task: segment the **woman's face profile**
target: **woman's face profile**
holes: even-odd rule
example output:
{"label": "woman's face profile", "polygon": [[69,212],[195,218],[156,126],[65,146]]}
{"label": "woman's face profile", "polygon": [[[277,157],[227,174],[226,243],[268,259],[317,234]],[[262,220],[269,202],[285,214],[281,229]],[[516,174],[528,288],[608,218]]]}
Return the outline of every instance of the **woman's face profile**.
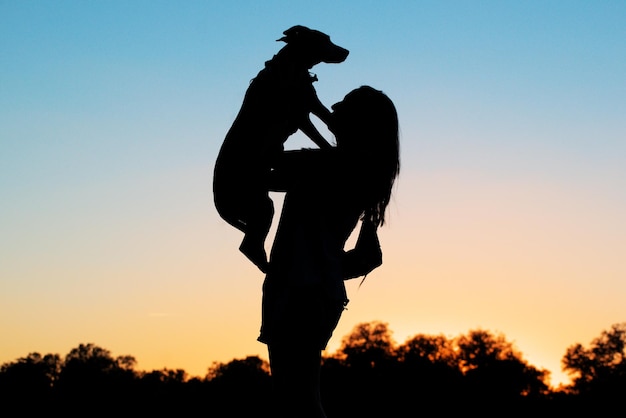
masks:
{"label": "woman's face profile", "polygon": [[337,146],[348,145],[346,142],[350,139],[350,121],[353,119],[352,114],[355,108],[354,98],[354,91],[345,96],[343,100],[331,105],[332,113],[331,123],[329,127],[330,131],[335,135]]}

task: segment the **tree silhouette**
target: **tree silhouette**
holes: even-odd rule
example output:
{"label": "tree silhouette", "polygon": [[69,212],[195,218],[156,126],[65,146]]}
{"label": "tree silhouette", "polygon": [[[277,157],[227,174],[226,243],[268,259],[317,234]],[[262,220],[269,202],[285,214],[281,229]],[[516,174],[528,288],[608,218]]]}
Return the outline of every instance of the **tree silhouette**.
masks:
{"label": "tree silhouette", "polygon": [[418,334],[410,338],[403,344],[399,347],[398,351],[404,364],[429,365],[440,365],[451,368],[457,368],[457,360],[453,342],[442,335],[432,335]]}
{"label": "tree silhouette", "polygon": [[249,356],[243,359],[235,359],[228,363],[215,363],[209,368],[206,379],[209,383],[210,396],[214,405],[219,406],[218,410],[223,411],[223,417],[240,417],[252,416],[259,417],[270,416],[271,381],[269,371],[269,363],[256,356]]}
{"label": "tree silhouette", "polygon": [[501,334],[495,335],[485,330],[475,330],[466,335],[459,336],[456,341],[458,361],[459,366],[465,377],[466,394],[468,403],[482,407],[495,400],[504,401],[510,404],[521,401],[525,398],[535,398],[548,394],[548,386],[546,382],[549,374],[546,370],[540,370],[528,364],[509,342]]}
{"label": "tree silhouette", "polygon": [[325,403],[325,408],[329,415],[355,416],[359,415],[382,416],[395,414],[391,409],[399,405],[394,400],[399,392],[399,388],[402,384],[397,380],[396,372],[397,362],[394,342],[391,331],[386,323],[379,321],[375,321],[368,323],[362,323],[355,326],[350,334],[344,337],[340,347],[334,356],[325,359],[322,368],[322,398]]}
{"label": "tree silhouette", "polygon": [[374,321],[369,323],[362,323],[355,326],[350,334],[346,336],[342,339],[342,343],[338,351],[338,355],[344,359],[346,365],[349,367],[362,368],[373,368],[383,366],[394,357],[394,342],[387,324],[379,321]]}
{"label": "tree silhouette", "polygon": [[182,369],[166,369],[155,370],[148,372],[142,373],[141,378],[142,382],[151,383],[162,386],[179,385],[184,384],[188,378],[187,373]]}
{"label": "tree silhouette", "polygon": [[136,376],[133,368],[136,362],[132,356],[122,356],[115,358],[111,355],[110,351],[90,343],[80,345],[69,352],[65,357],[62,368],[55,386],[58,396],[65,408],[61,413],[68,414],[89,414],[96,410],[103,413],[115,411],[118,405],[126,403],[130,405]]}
{"label": "tree silhouette", "polygon": [[131,356],[120,356],[114,359],[109,351],[91,343],[87,344],[81,344],[76,348],[72,349],[65,357],[62,370],[59,376],[59,386],[76,386],[76,389],[85,388],[90,384],[97,385],[102,385],[113,379],[118,380],[123,377],[130,378],[134,377],[134,367],[136,360]]}
{"label": "tree silhouette", "polygon": [[198,393],[202,391],[196,385],[187,383],[189,382],[187,373],[181,369],[169,369],[165,368],[163,369],[140,373],[135,391],[136,398],[135,405],[141,405],[141,408],[137,408],[140,416],[181,416],[194,412],[198,406]]}
{"label": "tree silhouette", "polygon": [[228,363],[222,363],[216,362],[208,370],[206,379],[214,382],[227,383],[236,382],[242,379],[251,380],[260,380],[265,381],[269,374],[269,364],[257,356],[249,356],[241,360],[237,359],[233,360]]}
{"label": "tree silhouette", "polygon": [[[331,416],[417,416],[424,410],[444,409],[448,415],[477,413],[484,417],[524,413],[536,416],[579,416],[583,413],[596,416],[621,408],[626,389],[626,323],[616,324],[593,340],[587,348],[577,343],[568,348],[562,361],[563,367],[573,378],[573,384],[553,391],[546,384],[547,372],[530,365],[503,335],[481,330],[474,330],[454,338],[438,335],[419,334],[407,339],[403,344],[396,344],[387,323],[376,321],[357,325],[343,340],[338,352],[323,357],[322,388],[326,411]],[[148,416],[182,416],[196,414],[200,411],[214,417],[270,417],[271,386],[267,362],[256,356],[213,364],[203,378],[190,378],[183,369],[167,369],[137,372],[135,358],[128,355],[113,357],[109,351],[93,344],[81,344],[66,355],[33,353],[0,366],[0,416],[10,416],[17,409],[21,416],[61,415],[66,416],[112,415],[121,417]]]}
{"label": "tree silhouette", "polygon": [[30,353],[26,357],[20,358],[14,362],[3,364],[0,368],[0,396],[7,401],[2,403],[4,408],[10,409],[11,405],[19,405],[21,413],[25,416],[35,416],[45,411],[45,405],[50,405],[54,398],[53,390],[61,369],[62,362],[60,356],[55,354],[48,354],[44,356],[38,353]]}
{"label": "tree silhouette", "polygon": [[622,400],[626,392],[626,323],[615,324],[607,331],[602,331],[601,335],[592,341],[589,348],[585,348],[579,343],[569,347],[562,361],[563,369],[573,377],[573,385],[568,389],[584,398],[604,402],[613,402],[618,399]]}
{"label": "tree silhouette", "polygon": [[453,340],[449,339],[442,335],[432,335],[418,334],[408,339],[397,348],[398,356],[401,363],[400,372],[403,378],[402,398],[410,397],[429,404],[434,403],[440,403],[457,396],[462,390],[461,386],[463,375],[460,370]]}
{"label": "tree silhouette", "polygon": [[[447,410],[458,412],[472,410],[489,415],[488,410],[495,402],[505,401],[519,409],[524,407],[528,410],[536,404],[530,400],[544,399],[549,390],[547,383],[548,372],[529,365],[503,336],[480,330],[475,330],[451,340],[441,335],[431,336],[419,334],[396,347],[386,323],[376,321],[357,325],[343,340],[341,347],[334,356],[326,360],[324,368],[326,379],[323,383],[329,388],[326,397],[332,399],[334,407],[344,415],[371,414],[393,415],[400,414],[417,403],[422,406],[435,407],[446,401]],[[350,409],[341,409],[342,400],[332,393],[340,393],[346,403],[352,405]],[[502,411],[491,411],[496,415]]]}

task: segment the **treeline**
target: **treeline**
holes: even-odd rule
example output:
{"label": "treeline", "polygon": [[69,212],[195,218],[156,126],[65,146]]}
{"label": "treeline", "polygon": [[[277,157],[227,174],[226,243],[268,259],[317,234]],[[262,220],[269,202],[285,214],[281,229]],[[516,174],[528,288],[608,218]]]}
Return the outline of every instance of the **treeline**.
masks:
{"label": "treeline", "polygon": [[[626,392],[626,323],[613,325],[587,346],[576,344],[568,348],[562,360],[563,369],[571,375],[572,383],[566,387],[550,388],[548,372],[529,364],[504,336],[481,330],[474,330],[454,338],[438,335],[416,335],[401,344],[394,343],[388,326],[381,322],[358,324],[343,340],[338,352],[324,358],[322,370],[322,396],[329,417],[391,417],[428,415],[451,416],[462,414],[500,417],[527,413],[535,416],[603,414],[609,411],[622,411]],[[136,360],[128,355],[115,357],[107,350],[92,344],[81,344],[66,355],[33,353],[0,366],[0,416],[77,416],[108,415],[120,417],[201,415],[212,417],[271,417],[271,381],[267,362],[256,356],[213,364],[204,377],[189,377],[185,371],[168,369],[148,371],[135,370]]]}

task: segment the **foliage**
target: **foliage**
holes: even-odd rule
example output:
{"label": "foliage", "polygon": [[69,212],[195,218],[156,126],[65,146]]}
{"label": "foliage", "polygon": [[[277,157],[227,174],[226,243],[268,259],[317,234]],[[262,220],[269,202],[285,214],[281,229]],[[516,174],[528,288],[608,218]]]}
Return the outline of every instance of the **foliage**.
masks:
{"label": "foliage", "polygon": [[602,331],[601,335],[593,340],[588,349],[579,344],[572,345],[568,348],[562,361],[563,369],[573,377],[573,383],[569,389],[570,392],[578,395],[582,398],[605,404],[611,404],[623,399],[626,394],[626,323],[615,324],[608,330]]}
{"label": "foliage", "polygon": [[485,393],[491,397],[503,400],[507,399],[511,402],[520,396],[537,396],[547,393],[548,389],[547,380],[549,373],[545,370],[540,370],[528,364],[521,355],[503,335],[495,335],[485,330],[473,330],[467,335],[463,335],[457,338],[456,343],[459,368],[466,377],[468,385],[468,393],[472,394],[472,399],[481,399]]}
{"label": "foliage", "polygon": [[209,369],[205,379],[209,384],[210,397],[214,404],[220,403],[228,406],[229,416],[239,416],[243,417],[254,416],[258,417],[269,416],[270,412],[271,384],[268,363],[256,356],[249,356],[243,359],[236,359],[226,363],[214,363]]}
{"label": "foliage", "polygon": [[53,390],[58,378],[62,365],[61,358],[55,354],[42,355],[38,353],[30,353],[26,357],[20,358],[13,362],[0,365],[0,397],[21,407],[24,416],[36,416],[40,411],[37,405],[41,403],[50,404],[54,398]]}
{"label": "foliage", "polygon": [[394,342],[387,324],[379,321],[360,324],[354,327],[352,333],[343,338],[338,354],[345,362],[348,367],[362,367],[373,368],[381,366],[394,357]]}
{"label": "foliage", "polygon": [[[507,415],[497,405],[539,416],[580,412],[588,408],[595,413],[616,406],[626,392],[626,323],[614,325],[591,342],[588,349],[577,343],[568,348],[563,359],[563,367],[573,378],[572,385],[559,389],[548,388],[548,373],[527,363],[513,345],[503,335],[477,329],[453,338],[442,335],[417,334],[400,345],[393,340],[391,331],[385,322],[360,323],[344,338],[337,352],[322,359],[322,396],[329,416],[405,416],[407,411],[418,407],[422,410],[440,410],[444,406],[448,415],[478,413],[483,417]],[[177,416],[206,411],[213,417],[271,416],[271,388],[269,364],[256,356],[211,365],[205,377],[190,378],[184,370],[167,369],[137,372],[135,358],[128,355],[114,357],[109,351],[93,344],[81,344],[66,355],[33,353],[0,366],[0,391],[5,412],[18,408],[22,417],[58,413],[65,416],[93,415],[94,411],[117,416]]]}
{"label": "foliage", "polygon": [[458,413],[475,410],[483,415],[490,414],[485,409],[503,401],[512,406],[529,408],[533,407],[548,394],[547,372],[529,365],[502,335],[495,335],[487,331],[475,330],[455,338],[448,338],[442,335],[416,335],[398,346],[392,339],[387,324],[380,322],[358,324],[344,339],[332,362],[327,360],[325,366],[326,399],[330,399],[336,415],[364,414],[399,415],[408,407],[408,401],[433,408],[446,404],[450,413],[452,408],[458,408]]}

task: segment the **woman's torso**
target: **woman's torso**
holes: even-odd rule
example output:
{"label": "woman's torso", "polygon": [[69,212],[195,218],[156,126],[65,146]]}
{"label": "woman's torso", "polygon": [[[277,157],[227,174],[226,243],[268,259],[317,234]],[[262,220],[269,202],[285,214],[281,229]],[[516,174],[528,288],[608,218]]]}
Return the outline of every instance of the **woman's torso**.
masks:
{"label": "woman's torso", "polygon": [[362,212],[362,208],[352,180],[354,174],[343,162],[337,150],[324,151],[314,150],[300,151],[302,158],[301,163],[291,165],[282,175],[289,179],[280,220],[270,257],[270,272],[266,279],[288,286],[304,287],[311,286],[322,286],[331,298],[345,299],[345,289],[343,285],[342,258],[345,244],[355,227]]}

